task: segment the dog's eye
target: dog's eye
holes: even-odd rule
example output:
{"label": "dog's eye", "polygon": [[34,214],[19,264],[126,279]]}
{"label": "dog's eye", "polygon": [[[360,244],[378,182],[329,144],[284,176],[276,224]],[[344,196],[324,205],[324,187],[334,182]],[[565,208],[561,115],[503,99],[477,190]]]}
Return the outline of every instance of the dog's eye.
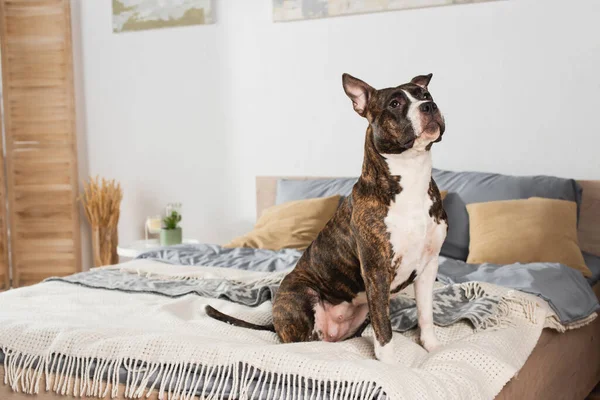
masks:
{"label": "dog's eye", "polygon": [[392,108],[397,108],[400,104],[398,100],[395,100],[391,101],[391,102],[389,106]]}
{"label": "dog's eye", "polygon": [[430,100],[432,98],[430,94],[431,93],[425,92],[423,95],[423,96],[426,100]]}

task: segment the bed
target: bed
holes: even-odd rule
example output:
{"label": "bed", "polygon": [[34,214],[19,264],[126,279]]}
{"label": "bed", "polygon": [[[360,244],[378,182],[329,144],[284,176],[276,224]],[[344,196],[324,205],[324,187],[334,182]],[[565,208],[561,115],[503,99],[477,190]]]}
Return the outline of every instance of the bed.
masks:
{"label": "bed", "polygon": [[[543,332],[535,349],[518,375],[509,382],[496,399],[584,399],[600,381],[600,317],[588,326],[564,333],[559,333],[547,329]],[[594,254],[600,254],[600,181],[577,181],[583,189],[583,196],[579,234],[580,248]],[[257,216],[260,216],[265,209],[275,204],[278,179],[298,180],[307,179],[320,179],[313,177],[291,177],[263,176],[256,179]],[[600,282],[592,286],[595,293],[600,300]]]}
{"label": "bed", "polygon": [[[545,329],[541,335],[535,348],[518,374],[506,385],[497,398],[504,399],[524,398],[529,399],[564,398],[583,399],[590,392],[600,379],[600,347],[597,343],[600,339],[600,320],[596,320],[589,325],[564,333],[559,333]],[[597,254],[600,244],[600,181],[579,181],[584,191],[579,228],[580,242],[583,250]],[[257,215],[260,216],[264,209],[275,203],[277,181],[282,177],[258,177],[256,182],[257,194]],[[20,393],[15,393],[8,385],[0,385],[0,399],[24,399],[33,397]],[[51,392],[41,392],[33,398],[46,399],[59,399],[65,397]],[[124,398],[125,385],[119,385],[119,391],[116,398]],[[600,284],[595,284],[594,289],[596,296],[600,296]],[[157,391],[147,398],[157,398]],[[310,179],[294,177],[289,179]],[[4,365],[0,371],[4,375]]]}

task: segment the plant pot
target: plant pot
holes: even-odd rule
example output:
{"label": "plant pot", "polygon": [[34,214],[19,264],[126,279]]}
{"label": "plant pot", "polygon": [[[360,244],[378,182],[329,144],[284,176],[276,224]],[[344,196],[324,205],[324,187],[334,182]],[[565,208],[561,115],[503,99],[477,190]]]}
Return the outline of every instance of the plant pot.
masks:
{"label": "plant pot", "polygon": [[182,231],[181,227],[178,227],[174,229],[161,229],[160,236],[160,242],[161,246],[169,246],[183,243],[182,242]]}

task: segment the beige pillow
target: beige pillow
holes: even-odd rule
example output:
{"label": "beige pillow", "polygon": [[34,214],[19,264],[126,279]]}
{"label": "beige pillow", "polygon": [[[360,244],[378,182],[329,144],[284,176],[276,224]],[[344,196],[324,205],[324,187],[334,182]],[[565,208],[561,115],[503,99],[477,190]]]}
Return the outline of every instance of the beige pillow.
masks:
{"label": "beige pillow", "polygon": [[246,247],[276,250],[286,248],[305,249],[310,245],[334,214],[338,207],[340,199],[339,194],[331,197],[292,201],[271,207],[265,210],[252,231],[243,236],[236,238],[225,246],[229,248],[238,247]]}
{"label": "beige pillow", "polygon": [[444,200],[448,193],[449,192],[445,190],[441,190],[440,192],[440,196],[442,201]]}
{"label": "beige pillow", "polygon": [[483,203],[475,203],[467,205],[470,223],[470,241],[468,263],[488,263],[502,264],[538,262],[554,262],[561,263],[582,272],[584,276],[591,276],[591,272],[586,265],[578,244],[577,227],[577,204],[569,201],[539,198],[530,198],[523,200],[496,201]]}

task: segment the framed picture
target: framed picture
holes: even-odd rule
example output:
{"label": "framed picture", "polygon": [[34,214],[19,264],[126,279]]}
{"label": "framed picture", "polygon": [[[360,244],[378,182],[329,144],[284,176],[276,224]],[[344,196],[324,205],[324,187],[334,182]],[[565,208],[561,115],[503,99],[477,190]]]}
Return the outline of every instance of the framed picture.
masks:
{"label": "framed picture", "polygon": [[278,22],[330,17],[346,15],[398,10],[439,6],[496,1],[500,0],[273,0],[273,17],[274,21]]}
{"label": "framed picture", "polygon": [[213,23],[213,9],[212,0],[165,0],[161,1],[153,0],[112,0],[112,12],[113,32],[117,33],[122,32],[185,26],[211,24]]}

